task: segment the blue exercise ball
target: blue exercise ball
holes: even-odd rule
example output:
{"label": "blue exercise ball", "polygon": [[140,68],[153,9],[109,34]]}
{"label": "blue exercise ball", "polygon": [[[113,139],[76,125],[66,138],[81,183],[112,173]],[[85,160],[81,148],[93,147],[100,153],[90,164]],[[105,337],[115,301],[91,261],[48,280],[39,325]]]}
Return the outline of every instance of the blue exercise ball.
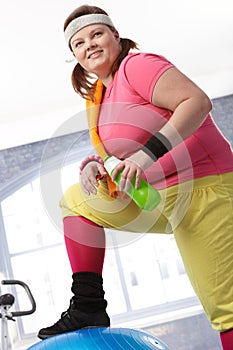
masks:
{"label": "blue exercise ball", "polygon": [[146,332],[140,330],[125,328],[114,328],[111,327],[107,328],[93,328],[80,330],[59,335],[43,340],[29,347],[28,350],[76,350],[108,350],[112,349],[119,350],[121,349],[126,350],[169,350],[166,344],[154,336]]}

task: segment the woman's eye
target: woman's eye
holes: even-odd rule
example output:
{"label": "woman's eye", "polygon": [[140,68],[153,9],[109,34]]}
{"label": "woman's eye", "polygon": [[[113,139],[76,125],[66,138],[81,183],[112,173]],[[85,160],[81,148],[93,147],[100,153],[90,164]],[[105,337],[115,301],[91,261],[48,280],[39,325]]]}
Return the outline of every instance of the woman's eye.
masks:
{"label": "woman's eye", "polygon": [[77,42],[75,45],[75,49],[76,48],[81,46],[83,42],[79,41],[81,42]]}
{"label": "woman's eye", "polygon": [[97,36],[99,36],[103,33],[99,32],[97,32],[93,35],[96,37]]}

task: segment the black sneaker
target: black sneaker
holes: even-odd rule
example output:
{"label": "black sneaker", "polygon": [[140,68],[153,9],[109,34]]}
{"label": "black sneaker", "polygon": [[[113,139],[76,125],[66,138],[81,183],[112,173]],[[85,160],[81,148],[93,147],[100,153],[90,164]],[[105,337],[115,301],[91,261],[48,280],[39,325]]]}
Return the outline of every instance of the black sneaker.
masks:
{"label": "black sneaker", "polygon": [[60,319],[53,325],[47,328],[43,328],[39,331],[37,336],[41,339],[45,339],[50,337],[64,333],[73,331],[85,328],[102,327],[110,327],[110,320],[108,315],[105,310],[101,310],[96,312],[90,313],[86,313],[75,309],[74,304],[71,299],[71,304],[67,311],[63,312]]}

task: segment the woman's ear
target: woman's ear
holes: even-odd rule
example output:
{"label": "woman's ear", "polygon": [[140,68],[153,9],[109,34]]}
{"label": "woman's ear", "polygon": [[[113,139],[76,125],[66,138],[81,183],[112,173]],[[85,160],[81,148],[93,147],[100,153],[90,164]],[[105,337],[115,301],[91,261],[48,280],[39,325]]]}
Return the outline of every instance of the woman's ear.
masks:
{"label": "woman's ear", "polygon": [[116,30],[114,30],[114,33],[113,31],[115,39],[118,41],[120,41],[120,36],[118,31]]}

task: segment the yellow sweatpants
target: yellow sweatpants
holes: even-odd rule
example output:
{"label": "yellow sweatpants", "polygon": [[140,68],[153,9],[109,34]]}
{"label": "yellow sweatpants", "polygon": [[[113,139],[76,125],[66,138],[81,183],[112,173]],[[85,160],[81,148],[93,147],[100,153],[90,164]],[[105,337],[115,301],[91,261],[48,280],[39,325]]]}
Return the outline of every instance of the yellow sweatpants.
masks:
{"label": "yellow sweatpants", "polygon": [[174,233],[176,241],[188,275],[194,289],[201,302],[213,328],[218,331],[222,332],[233,328],[233,173],[225,173],[227,174],[209,176],[180,184],[160,191],[162,200],[157,208],[150,212],[140,210],[134,202],[129,199],[118,198],[114,199],[109,196],[106,183],[101,181],[96,195],[85,196],[78,183],[72,186],[66,191],[60,203],[63,213],[63,217],[76,215],[85,217],[101,226],[128,232]]}

